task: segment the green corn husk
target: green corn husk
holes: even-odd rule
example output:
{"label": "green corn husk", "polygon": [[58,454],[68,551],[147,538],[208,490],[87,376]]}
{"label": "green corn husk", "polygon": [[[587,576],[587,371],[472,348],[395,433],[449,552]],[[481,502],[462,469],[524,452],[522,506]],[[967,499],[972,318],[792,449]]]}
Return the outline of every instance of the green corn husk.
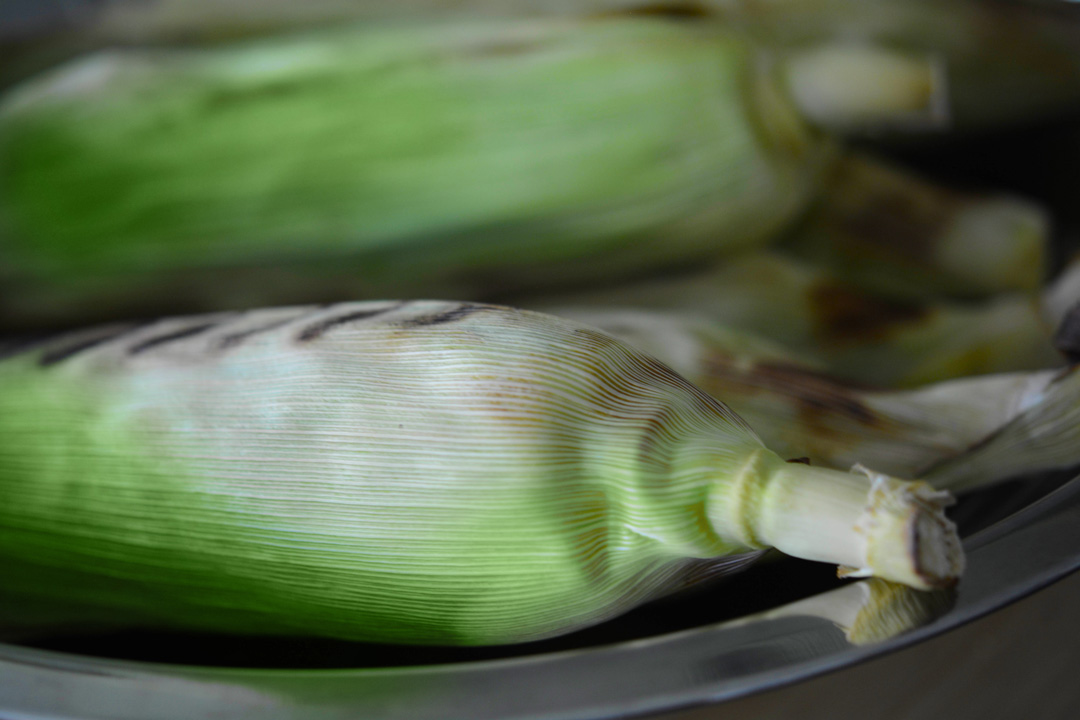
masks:
{"label": "green corn husk", "polygon": [[321,635],[382,642],[460,644],[507,643],[557,634],[610,617],[698,578],[733,571],[772,547],[796,556],[845,565],[917,587],[949,586],[962,571],[963,556],[954,528],[941,511],[949,495],[872,472],[849,473],[788,463],[764,447],[739,417],[656,361],[586,325],[509,308],[442,302],[375,302],[178,318],[141,325],[107,326],[41,342],[0,362],[0,599],[4,617],[199,628],[228,632]]}
{"label": "green corn husk", "polygon": [[1050,221],[1045,210],[1032,203],[1015,197],[965,193],[941,186],[869,158],[852,155],[837,163],[826,180],[824,194],[784,248],[828,270],[831,275],[881,296],[920,300],[934,295],[967,298],[980,298],[1007,291],[1037,292],[1044,280],[1049,246]]}
{"label": "green corn husk", "polygon": [[484,298],[509,288],[591,281],[689,262],[764,242],[792,221],[808,201],[834,152],[831,143],[805,127],[776,80],[767,55],[718,25],[611,16],[586,20],[516,20],[379,24],[202,49],[116,50],[81,60],[13,90],[0,107],[0,322],[30,328],[46,323],[295,302],[407,295]]}
{"label": "green corn husk", "polygon": [[819,269],[778,252],[760,252],[740,256],[693,274],[674,275],[592,291],[517,298],[513,304],[544,310],[567,308],[629,308],[680,313],[703,317],[716,324],[760,335],[796,353],[802,359],[838,377],[865,384],[884,387],[912,387],[969,375],[1045,369],[1063,364],[1061,354],[1055,349],[1042,301],[1027,294],[1005,294],[972,305],[948,302],[919,303],[887,299],[844,283]]}
{"label": "green corn husk", "polygon": [[871,390],[839,381],[774,344],[694,316],[624,310],[563,308],[554,313],[591,324],[660,359],[703,390],[722,400],[753,427],[766,445],[785,458],[806,458],[815,465],[844,469],[862,462],[890,475],[920,478],[951,492],[962,492],[1028,474],[1080,466],[1080,375],[1073,367],[1029,373],[1011,373],[953,380],[906,391]]}

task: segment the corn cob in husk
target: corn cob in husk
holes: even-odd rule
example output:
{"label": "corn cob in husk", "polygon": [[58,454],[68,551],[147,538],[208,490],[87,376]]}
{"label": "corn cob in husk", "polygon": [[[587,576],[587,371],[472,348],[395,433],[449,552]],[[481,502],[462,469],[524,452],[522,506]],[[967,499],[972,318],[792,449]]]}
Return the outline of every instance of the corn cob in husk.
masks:
{"label": "corn cob in husk", "polygon": [[954,528],[940,511],[948,495],[875,473],[848,473],[788,463],[767,449],[736,415],[661,364],[587,325],[503,307],[439,302],[378,302],[181,318],[137,326],[108,326],[42,342],[0,361],[0,558],[6,574],[0,594],[8,616],[53,614],[57,619],[205,628],[233,632],[324,635],[375,641],[465,644],[512,642],[556,634],[602,620],[701,577],[732,571],[771,546],[800,557],[838,563],[917,587],[947,586],[961,573],[963,559]]}
{"label": "corn cob in husk", "polygon": [[952,492],[966,491],[1029,474],[1080,466],[1080,374],[1072,367],[1028,373],[1010,373],[958,379],[903,391],[871,389],[839,381],[774,344],[695,316],[627,310],[555,308],[558,315],[586,322],[663,361],[700,388],[721,399],[752,426],[768,447],[787,458],[804,457],[815,465],[844,469],[861,462],[893,476],[918,478]]}
{"label": "corn cob in husk", "polygon": [[1003,294],[975,304],[938,301],[921,303],[885,298],[842,282],[822,269],[777,252],[760,252],[740,256],[693,273],[667,276],[595,290],[515,298],[516,305],[543,310],[625,308],[670,312],[706,318],[719,325],[760,335],[798,354],[802,360],[847,380],[883,387],[913,387],[968,375],[1045,369],[1062,365],[1062,357],[1055,347],[1043,300],[1025,293]]}
{"label": "corn cob in husk", "polygon": [[25,327],[99,317],[417,294],[486,299],[499,290],[633,274],[761,244],[791,222],[806,204],[834,148],[800,121],[763,52],[716,25],[614,17],[581,20],[384,23],[205,49],[115,50],[81,60],[11,91],[0,107],[0,322]]}

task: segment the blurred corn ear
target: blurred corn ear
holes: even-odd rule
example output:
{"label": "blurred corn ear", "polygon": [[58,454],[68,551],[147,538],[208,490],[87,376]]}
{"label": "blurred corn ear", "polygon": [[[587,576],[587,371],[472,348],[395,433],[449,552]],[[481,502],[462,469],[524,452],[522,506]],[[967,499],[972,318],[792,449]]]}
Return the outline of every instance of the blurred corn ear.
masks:
{"label": "blurred corn ear", "polygon": [[304,634],[401,643],[496,644],[554,635],[603,620],[686,584],[743,567],[768,547],[924,588],[951,586],[963,570],[963,553],[953,525],[943,516],[949,495],[865,469],[850,473],[784,462],[736,414],[652,358],[587,325],[497,306],[440,302],[375,302],[173,318],[147,324],[104,326],[40,341],[0,360],[0,605],[3,619],[31,617],[210,629],[238,633]]}
{"label": "blurred corn ear", "polygon": [[201,49],[113,50],[82,59],[11,90],[0,104],[0,311],[10,327],[84,318],[372,296],[490,297],[501,290],[624,276],[710,257],[768,241],[805,209],[836,149],[802,122],[766,53],[715,25],[650,18],[605,18],[373,24]]}

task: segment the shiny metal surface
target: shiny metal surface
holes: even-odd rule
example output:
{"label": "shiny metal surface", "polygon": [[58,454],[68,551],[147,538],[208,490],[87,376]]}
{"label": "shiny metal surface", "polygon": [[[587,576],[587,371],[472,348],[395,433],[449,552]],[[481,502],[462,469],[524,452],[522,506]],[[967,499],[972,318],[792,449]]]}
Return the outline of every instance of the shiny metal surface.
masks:
{"label": "shiny metal surface", "polygon": [[[218,669],[109,660],[8,645],[0,648],[0,718],[159,719],[179,718],[259,718],[265,720],[301,718],[452,718],[553,719],[625,717],[719,701],[752,693],[862,661],[950,630],[1002,607],[1080,568],[1080,478],[1074,478],[1044,497],[964,539],[970,565],[952,610],[927,626],[874,646],[854,647],[828,619],[798,616],[798,604],[784,617],[753,617],[617,644],[516,658],[418,667],[323,670],[264,670]],[[846,592],[842,586],[817,599]]]}

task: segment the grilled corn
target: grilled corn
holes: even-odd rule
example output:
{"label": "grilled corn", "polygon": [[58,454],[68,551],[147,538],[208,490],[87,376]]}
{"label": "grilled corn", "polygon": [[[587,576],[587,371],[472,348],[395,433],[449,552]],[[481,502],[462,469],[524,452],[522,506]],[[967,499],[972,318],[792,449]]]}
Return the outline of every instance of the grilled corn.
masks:
{"label": "grilled corn", "polygon": [[0,604],[10,619],[23,612],[60,619],[198,628],[230,632],[322,635],[380,642],[463,644],[506,643],[553,635],[608,618],[697,579],[745,566],[768,547],[924,588],[950,585],[962,571],[963,556],[954,528],[941,512],[948,495],[870,471],[849,473],[788,463],[767,449],[738,416],[660,363],[583,324],[497,306],[420,301],[360,303],[169,319],[136,326],[107,326],[14,348],[0,364]]}

